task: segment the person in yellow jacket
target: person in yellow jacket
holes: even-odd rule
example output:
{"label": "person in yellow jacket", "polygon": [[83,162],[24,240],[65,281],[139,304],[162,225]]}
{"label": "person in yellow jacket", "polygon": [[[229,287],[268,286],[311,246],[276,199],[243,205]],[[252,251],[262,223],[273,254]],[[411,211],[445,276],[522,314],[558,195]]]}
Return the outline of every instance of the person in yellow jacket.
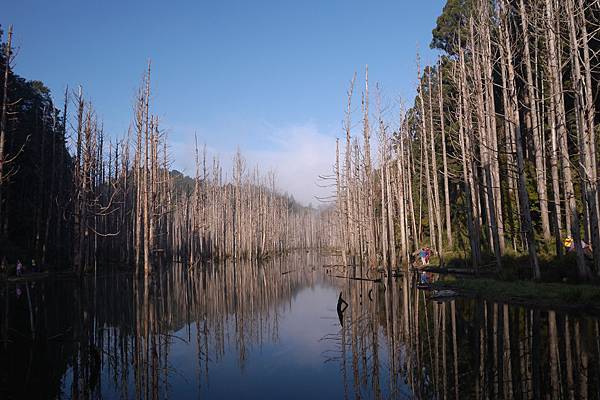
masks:
{"label": "person in yellow jacket", "polygon": [[563,243],[565,247],[568,251],[572,251],[574,248],[574,242],[572,237],[570,236],[569,236],[564,239]]}

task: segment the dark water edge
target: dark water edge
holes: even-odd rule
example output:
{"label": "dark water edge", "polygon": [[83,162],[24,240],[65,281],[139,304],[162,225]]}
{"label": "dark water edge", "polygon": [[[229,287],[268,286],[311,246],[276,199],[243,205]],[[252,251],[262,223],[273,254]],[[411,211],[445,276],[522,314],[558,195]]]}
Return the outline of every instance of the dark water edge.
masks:
{"label": "dark water edge", "polygon": [[[415,288],[410,277],[399,278],[390,284],[341,279],[324,274],[322,266],[333,261],[315,253],[297,253],[259,265],[243,264],[208,265],[191,270],[176,264],[146,280],[125,273],[86,277],[82,282],[72,279],[48,279],[37,283],[0,283],[0,399],[75,399],[200,398],[287,399],[472,398],[600,398],[600,337],[598,317],[579,312],[544,310],[473,299],[450,299],[440,303],[428,300],[428,293]],[[340,318],[337,311],[339,293],[348,305]]]}

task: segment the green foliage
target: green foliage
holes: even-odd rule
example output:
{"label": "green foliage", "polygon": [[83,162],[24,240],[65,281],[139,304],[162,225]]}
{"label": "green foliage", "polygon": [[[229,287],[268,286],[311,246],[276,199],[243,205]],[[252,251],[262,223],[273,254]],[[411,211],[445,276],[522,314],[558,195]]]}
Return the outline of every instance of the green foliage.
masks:
{"label": "green foliage", "polygon": [[583,294],[582,290],[579,288],[574,287],[576,288],[565,288],[563,295],[563,298],[567,301],[571,303],[577,302],[578,301],[582,298]]}
{"label": "green foliage", "polygon": [[50,89],[46,87],[44,83],[38,80],[33,80],[28,82],[28,84],[31,88],[31,89],[35,91],[39,94],[43,96],[49,96],[50,94]]}
{"label": "green foliage", "polygon": [[454,54],[454,49],[460,39],[458,34],[460,26],[461,37],[463,41],[468,35],[468,29],[465,28],[466,22],[473,6],[473,0],[448,0],[441,14],[437,19],[437,24],[432,33],[433,38],[430,47],[440,49],[445,51],[449,54]]}
{"label": "green foliage", "polygon": [[[541,274],[541,281],[549,283],[579,283],[580,279],[577,272],[575,253],[570,252],[561,257],[556,257],[552,241],[547,242],[542,242],[538,250]],[[528,254],[515,252],[508,247],[502,258],[502,269],[493,274],[493,277],[499,281],[508,282],[531,281],[532,275]],[[445,267],[457,269],[464,268],[468,269],[472,267],[469,260],[469,255],[458,252],[444,252]]]}
{"label": "green foliage", "polygon": [[553,239],[548,241],[541,239],[536,243],[536,250],[540,260],[540,262],[549,262],[553,260],[556,256],[556,245]]}
{"label": "green foliage", "polygon": [[531,279],[531,269],[529,265],[529,261],[527,255],[519,255],[515,254],[513,255],[504,255],[502,258],[502,268],[498,274],[498,279],[505,281],[514,281],[527,279]]}
{"label": "green foliage", "polygon": [[579,282],[580,280],[577,271],[576,255],[574,252],[570,252],[560,258],[547,259],[540,263],[540,266],[542,274],[542,280],[548,282]]}

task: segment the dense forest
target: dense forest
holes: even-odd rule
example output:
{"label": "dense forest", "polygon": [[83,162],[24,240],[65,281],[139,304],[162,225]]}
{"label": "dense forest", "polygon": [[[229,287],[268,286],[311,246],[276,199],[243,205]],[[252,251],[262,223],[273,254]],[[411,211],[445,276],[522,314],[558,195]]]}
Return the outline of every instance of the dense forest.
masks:
{"label": "dense forest", "polygon": [[234,158],[232,171],[224,171],[218,158],[207,158],[206,150],[196,145],[196,175],[189,178],[171,169],[167,136],[152,108],[150,62],[136,97],[128,135],[119,139],[105,130],[81,87],[64,92],[64,103],[58,108],[43,83],[24,79],[13,73],[12,27],[7,31],[0,58],[2,101],[0,152],[0,256],[5,264],[31,258],[44,265],[86,271],[101,265],[117,264],[150,271],[154,262],[169,260],[191,264],[212,258],[259,259],[291,249],[338,246],[346,264],[360,263],[392,269],[408,265],[417,250],[429,245],[443,264],[451,259],[468,259],[474,269],[492,265],[501,270],[518,258],[530,265],[529,276],[539,280],[546,264],[559,258],[575,265],[578,278],[587,280],[600,273],[600,212],[597,149],[598,65],[600,3],[581,0],[556,1],[500,0],[448,0],[434,30],[431,46],[441,52],[436,64],[421,66],[418,54],[417,94],[411,106],[399,110],[397,122],[388,120],[378,86],[370,89],[367,68],[361,98],[361,133],[354,126],[356,75],[350,83],[344,123],[344,137],[338,142],[334,170],[335,206],[323,212],[300,206],[290,197],[277,192],[274,174],[263,174],[247,165],[239,151]]}
{"label": "dense forest", "polygon": [[16,53],[11,45],[13,32],[11,26],[2,45],[0,64],[2,95],[0,152],[0,258],[4,267],[20,260],[28,265],[36,263],[52,269],[72,269],[82,272],[113,265],[148,272],[162,262],[182,262],[192,266],[201,261],[230,258],[256,260],[291,250],[324,246],[329,242],[319,211],[296,203],[292,197],[277,192],[275,173],[263,174],[248,165],[239,151],[234,158],[232,172],[224,171],[218,158],[208,159],[205,146],[202,150],[196,145],[196,174],[192,178],[171,169],[167,136],[152,110],[151,97],[151,67],[149,63],[135,101],[131,126],[126,137],[117,138],[104,130],[91,102],[87,100],[81,87],[74,90],[66,89],[61,110],[55,106],[48,88],[38,81],[29,81],[15,74],[11,67]]}
{"label": "dense forest", "polygon": [[[373,117],[367,68],[360,104],[362,115],[361,133],[353,131],[355,77],[350,83],[343,138],[338,144],[335,169],[337,236],[347,262],[357,261],[392,268],[401,263],[407,265],[415,251],[429,245],[442,263],[452,258],[471,259],[469,265],[476,269],[489,265],[501,271],[516,259],[530,266],[528,276],[539,280],[545,266],[559,259],[566,260],[580,279],[587,280],[600,273],[600,245],[598,189],[597,125],[600,38],[599,34],[600,2],[579,0],[490,0],[448,0],[433,32],[431,47],[441,50],[436,64],[418,67],[417,95],[411,107],[400,110],[398,123],[383,117],[379,89],[376,94],[376,109]],[[372,155],[373,141],[377,143],[377,158]]]}

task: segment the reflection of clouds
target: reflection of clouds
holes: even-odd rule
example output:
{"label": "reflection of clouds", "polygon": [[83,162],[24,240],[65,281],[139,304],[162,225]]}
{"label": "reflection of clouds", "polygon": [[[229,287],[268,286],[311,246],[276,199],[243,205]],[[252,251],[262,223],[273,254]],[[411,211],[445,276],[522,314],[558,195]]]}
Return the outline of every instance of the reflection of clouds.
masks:
{"label": "reflection of clouds", "polygon": [[[269,331],[266,327],[277,314],[278,337],[276,341],[267,333],[259,340],[247,325],[244,329],[246,336],[246,356],[243,369],[239,362],[239,343],[236,338],[236,314],[227,315],[223,320],[225,353],[219,358],[212,357],[217,345],[211,336],[209,347],[211,354],[208,382],[202,380],[199,392],[189,384],[198,374],[197,356],[196,323],[185,327],[172,334],[184,338],[192,337],[187,343],[175,339],[169,354],[169,360],[182,374],[171,378],[171,397],[193,398],[197,393],[207,395],[211,398],[262,398],[266,395],[270,398],[306,398],[319,393],[318,397],[327,396],[338,399],[341,395],[337,381],[340,377],[337,365],[323,363],[322,353],[328,344],[321,341],[322,336],[336,327],[337,321],[335,306],[339,290],[325,283],[318,283],[300,289],[287,300],[277,305],[263,322],[262,329]],[[258,321],[246,319],[244,324],[254,324]]]}
{"label": "reflection of clouds", "polygon": [[[286,314],[280,325],[280,333],[281,341],[279,345],[284,347],[274,354],[282,361],[288,364],[293,363],[300,365],[307,365],[317,368],[323,368],[322,352],[327,349],[327,344],[319,340],[329,332],[336,323],[335,310],[330,308],[337,301],[337,289],[317,283],[316,287],[307,288],[298,293],[290,309]],[[279,353],[284,357],[279,357]]]}
{"label": "reflection of clouds", "polygon": [[[295,293],[287,300],[277,305],[262,323],[263,333],[257,333],[263,338],[259,341],[250,325],[257,323],[246,318],[244,331],[246,339],[246,357],[243,370],[239,365],[235,314],[229,314],[222,320],[224,325],[224,341],[227,349],[221,357],[214,357],[212,353],[217,346],[211,334],[209,338],[209,361],[212,379],[220,380],[221,374],[247,379],[254,377],[261,379],[268,377],[279,377],[293,373],[301,375],[314,373],[333,366],[324,365],[322,354],[329,344],[321,341],[322,337],[338,326],[335,306],[339,289],[325,282],[305,286]],[[197,332],[196,323],[189,325],[171,334],[184,340],[172,340],[173,345],[170,351],[169,357],[172,363],[185,373],[187,379],[194,378],[191,373],[196,367],[198,347],[195,339]],[[268,334],[273,326],[277,314],[277,339]]]}

